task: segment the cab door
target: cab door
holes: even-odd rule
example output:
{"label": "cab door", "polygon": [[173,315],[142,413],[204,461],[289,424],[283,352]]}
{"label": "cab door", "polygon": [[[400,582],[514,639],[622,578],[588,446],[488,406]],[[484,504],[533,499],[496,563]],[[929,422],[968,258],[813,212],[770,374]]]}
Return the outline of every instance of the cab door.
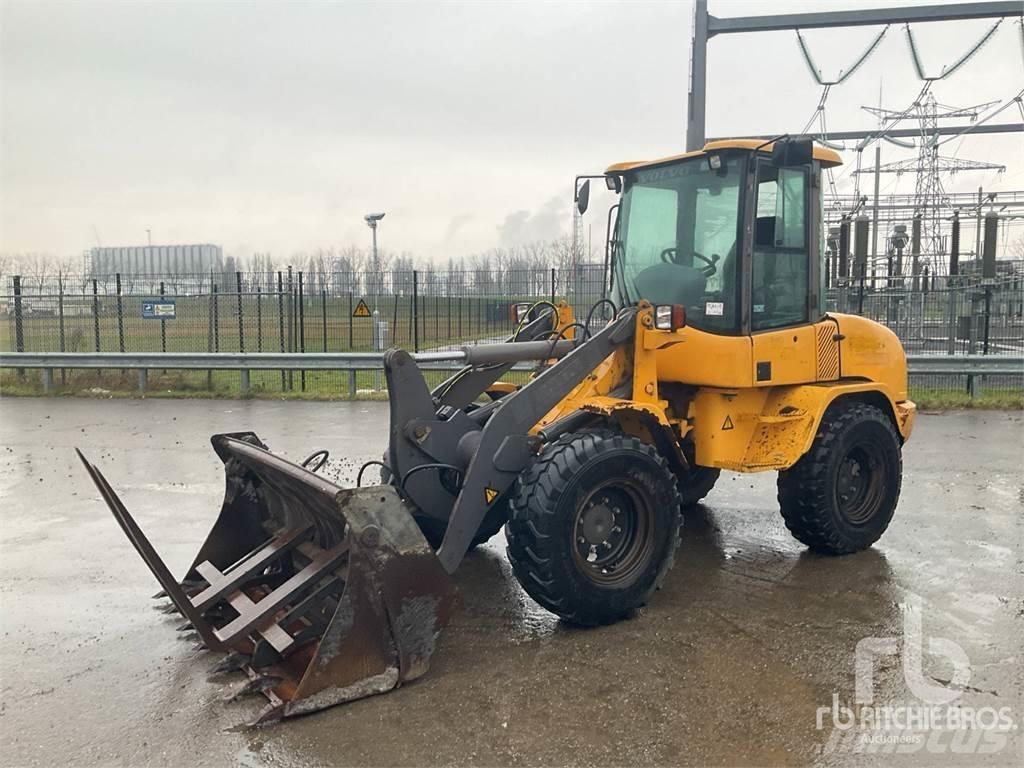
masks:
{"label": "cab door", "polygon": [[816,334],[810,318],[817,310],[811,289],[811,254],[815,252],[811,242],[811,168],[807,166],[777,167],[766,159],[759,159],[757,163],[753,212],[754,223],[750,260],[750,287],[747,293],[749,325],[752,342],[752,379],[755,386],[804,383],[816,381]]}

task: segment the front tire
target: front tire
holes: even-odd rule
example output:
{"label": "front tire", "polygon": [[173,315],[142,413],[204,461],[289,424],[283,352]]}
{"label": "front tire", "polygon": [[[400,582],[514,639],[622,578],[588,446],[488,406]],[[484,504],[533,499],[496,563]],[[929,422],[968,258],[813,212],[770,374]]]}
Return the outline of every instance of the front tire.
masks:
{"label": "front tire", "polygon": [[552,444],[521,474],[512,496],[507,526],[508,556],[519,583],[535,601],[564,620],[581,625],[598,625],[618,621],[646,603],[673,564],[681,525],[680,500],[674,476],[655,448],[635,438],[615,433],[591,432],[565,435]]}
{"label": "front tire", "polygon": [[677,479],[682,505],[685,509],[694,506],[710,493],[719,478],[721,470],[717,468],[703,467],[692,463],[686,470],[677,472]]}
{"label": "front tire", "polygon": [[785,524],[795,538],[817,552],[834,555],[856,552],[871,546],[888,527],[900,494],[902,470],[901,441],[889,417],[877,407],[863,402],[853,402],[848,404],[838,403],[826,412],[810,449],[793,467],[778,474],[778,499]]}

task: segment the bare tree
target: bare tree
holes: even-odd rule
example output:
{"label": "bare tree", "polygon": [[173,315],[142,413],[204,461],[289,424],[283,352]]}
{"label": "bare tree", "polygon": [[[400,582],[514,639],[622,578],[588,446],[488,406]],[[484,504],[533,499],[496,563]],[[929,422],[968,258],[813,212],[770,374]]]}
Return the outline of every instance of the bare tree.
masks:
{"label": "bare tree", "polygon": [[5,253],[0,253],[0,285],[5,291],[7,288],[8,278],[12,276],[13,257]]}
{"label": "bare tree", "polygon": [[57,280],[57,288],[59,292],[63,293],[67,291],[68,285],[76,274],[78,270],[76,263],[77,260],[69,256],[65,256],[55,260],[55,268]]}
{"label": "bare tree", "polygon": [[30,284],[34,284],[35,288],[38,293],[44,293],[44,285],[53,272],[54,264],[53,258],[47,254],[31,253],[24,256],[23,261],[23,270],[29,278]]}

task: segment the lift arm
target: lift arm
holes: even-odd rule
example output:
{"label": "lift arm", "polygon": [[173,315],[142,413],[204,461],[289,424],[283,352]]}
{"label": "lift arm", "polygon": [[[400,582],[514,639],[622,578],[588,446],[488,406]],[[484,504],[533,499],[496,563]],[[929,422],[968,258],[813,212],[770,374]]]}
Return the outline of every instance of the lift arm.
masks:
{"label": "lift arm", "polygon": [[500,405],[481,431],[468,440],[477,443],[450,516],[447,529],[438,557],[447,572],[452,573],[462,560],[487,510],[503,496],[540,448],[540,439],[528,434],[539,420],[554,407],[619,346],[631,340],[635,332],[637,309],[629,306],[603,329],[520,389],[502,399]]}

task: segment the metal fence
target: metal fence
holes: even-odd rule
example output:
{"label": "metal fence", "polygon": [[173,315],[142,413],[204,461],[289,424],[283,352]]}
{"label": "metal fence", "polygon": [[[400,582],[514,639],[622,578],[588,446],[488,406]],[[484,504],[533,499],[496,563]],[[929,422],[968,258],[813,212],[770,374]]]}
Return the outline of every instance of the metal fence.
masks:
{"label": "metal fence", "polygon": [[[383,353],[249,353],[230,352],[208,353],[84,353],[80,352],[0,353],[0,369],[41,369],[44,393],[54,392],[56,371],[77,370],[131,370],[137,373],[138,389],[142,393],[149,391],[149,371],[159,369],[218,372],[237,372],[239,393],[246,396],[252,392],[252,377],[259,372],[272,371],[299,372],[304,375],[316,372],[341,373],[347,380],[347,395],[353,398],[358,395],[360,377],[371,382],[367,392],[382,390]],[[910,355],[907,359],[911,382],[922,379],[966,379],[966,392],[973,396],[988,382],[1001,379],[1020,379],[1024,374],[1024,357],[1005,355],[991,356],[973,355],[949,357],[929,355]],[[461,368],[467,351],[478,349],[470,346],[459,352],[436,352],[413,354],[420,368],[429,379],[437,379]],[[534,367],[533,363],[517,363],[507,376],[522,382]]]}
{"label": "metal fence", "polygon": [[[604,280],[601,265],[581,265],[573,269],[498,269],[312,273],[296,271],[197,274],[156,277],[111,276],[105,279],[66,277],[12,277],[0,299],[0,351],[43,352],[226,352],[287,353],[374,352],[394,345],[417,351],[452,349],[467,343],[486,343],[504,338],[514,330],[514,303],[566,297],[580,313],[602,296]],[[938,288],[897,281],[828,289],[828,309],[860,314],[887,325],[900,337],[909,355],[1021,355],[1024,351],[1024,284],[1017,277],[993,282],[960,277],[961,283]],[[913,388],[978,394],[1022,391],[1024,377],[1013,374],[981,377],[947,372],[912,377]],[[345,381],[333,381],[329,372],[284,371],[253,373],[253,390],[345,391]],[[211,389],[237,386],[237,375],[228,381],[210,370],[204,374],[183,374],[167,385]],[[153,312],[156,304],[173,305],[173,314]],[[68,383],[71,372],[62,369],[62,383]]]}
{"label": "metal fence", "polygon": [[973,354],[998,355],[1024,353],[1024,278],[1015,277],[1001,280],[961,279],[960,283],[933,289],[905,285],[902,280],[894,280],[891,285],[861,288],[856,284],[828,291],[827,306],[830,310],[862,315],[885,325],[897,334],[909,354],[919,353],[949,355]]}
{"label": "metal fence", "polygon": [[[359,272],[322,274],[291,271],[134,278],[116,275],[106,279],[12,277],[0,307],[0,351],[231,352],[296,352],[377,351],[394,345],[414,350],[444,349],[467,342],[484,342],[506,337],[514,327],[513,306],[517,302],[567,297],[577,306],[588,306],[602,296],[601,266],[583,265],[576,269]],[[147,305],[174,304],[173,317],[146,312]]]}

